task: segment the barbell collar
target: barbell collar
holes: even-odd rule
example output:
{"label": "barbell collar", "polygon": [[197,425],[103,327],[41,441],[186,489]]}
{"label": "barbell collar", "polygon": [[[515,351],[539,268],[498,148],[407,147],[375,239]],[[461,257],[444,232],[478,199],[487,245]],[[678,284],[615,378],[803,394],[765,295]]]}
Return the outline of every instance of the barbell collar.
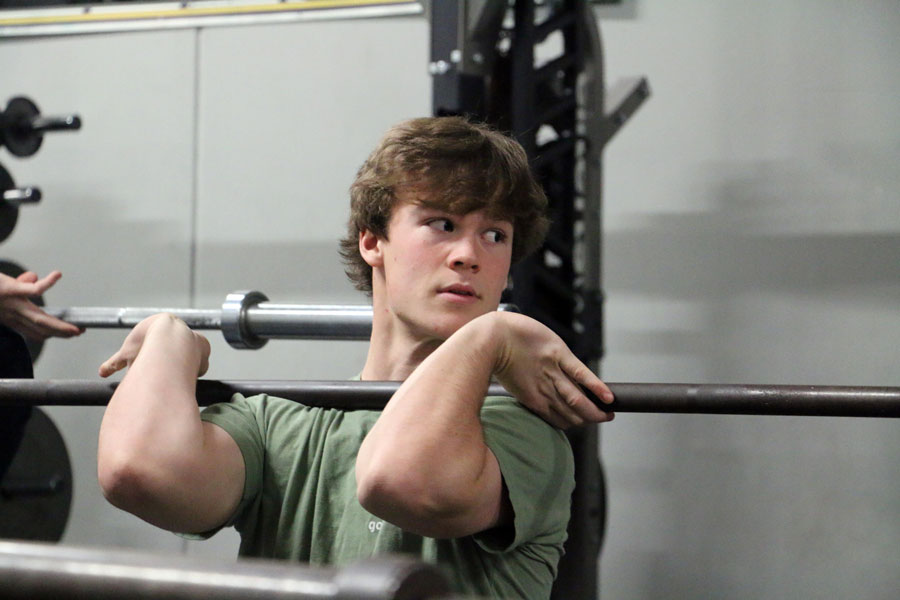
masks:
{"label": "barbell collar", "polygon": [[[407,557],[385,557],[364,561],[341,568],[321,567],[257,559],[218,561],[198,557],[168,556],[118,549],[113,551],[43,544],[2,541],[0,545],[0,597],[33,600],[79,598],[94,598],[144,600],[204,600],[211,597],[220,600],[376,600],[427,599],[443,597],[448,589],[447,580],[435,566]],[[403,595],[403,590],[416,589],[420,595]],[[354,578],[364,578],[364,582],[355,583]]]}
{"label": "barbell collar", "polygon": [[[585,394],[603,410],[616,412],[702,414],[900,418],[900,387],[798,386],[723,384],[607,383],[616,398],[612,404],[603,404],[587,390]],[[249,396],[261,394],[284,398],[307,405],[350,410],[361,409],[380,410],[398,389],[400,382],[373,381],[214,380],[201,379],[197,383],[197,399],[200,406],[229,401],[234,394]],[[30,405],[101,406],[107,404],[118,384],[114,381],[0,379],[0,406]],[[500,384],[491,384],[486,395],[510,396]]]}
{"label": "barbell collar", "polygon": [[233,347],[241,349],[259,349],[267,343],[267,339],[259,336],[249,326],[247,319],[247,310],[261,302],[267,301],[268,297],[260,291],[239,291],[228,294],[221,310],[221,330],[227,342]]}

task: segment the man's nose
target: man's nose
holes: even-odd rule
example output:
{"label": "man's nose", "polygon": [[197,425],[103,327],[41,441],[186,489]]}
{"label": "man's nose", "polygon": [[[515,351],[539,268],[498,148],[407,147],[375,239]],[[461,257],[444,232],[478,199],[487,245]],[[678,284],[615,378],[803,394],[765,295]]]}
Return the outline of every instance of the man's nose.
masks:
{"label": "man's nose", "polygon": [[480,267],[478,255],[477,241],[468,236],[461,236],[454,244],[449,258],[453,268],[471,269],[473,272],[477,272]]}

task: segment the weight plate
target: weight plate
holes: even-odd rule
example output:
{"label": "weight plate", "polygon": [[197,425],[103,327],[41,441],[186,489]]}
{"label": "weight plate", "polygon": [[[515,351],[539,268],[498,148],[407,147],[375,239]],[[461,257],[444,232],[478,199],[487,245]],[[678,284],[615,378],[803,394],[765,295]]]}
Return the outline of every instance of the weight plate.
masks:
{"label": "weight plate", "polygon": [[36,407],[28,421],[18,450],[0,484],[0,538],[54,542],[62,538],[69,516],[72,497],[72,471],[68,453],[61,434],[47,414]]}
{"label": "weight plate", "polygon": [[30,99],[22,97],[14,97],[9,101],[3,114],[2,125],[0,129],[0,139],[10,152],[19,157],[26,157],[35,154],[41,146],[43,139],[43,135],[32,128],[32,121],[41,114],[38,108]]}
{"label": "weight plate", "polygon": [[[0,325],[0,377],[14,379],[29,379],[33,378],[32,364],[29,352],[22,337],[7,327]],[[31,407],[9,407],[0,410],[0,482],[4,477],[5,473],[17,451],[32,411]]]}
{"label": "weight plate", "polygon": [[[16,225],[19,211],[17,206],[0,199],[0,243],[10,236]],[[8,190],[15,188],[15,184],[10,174],[0,164],[0,194]]]}

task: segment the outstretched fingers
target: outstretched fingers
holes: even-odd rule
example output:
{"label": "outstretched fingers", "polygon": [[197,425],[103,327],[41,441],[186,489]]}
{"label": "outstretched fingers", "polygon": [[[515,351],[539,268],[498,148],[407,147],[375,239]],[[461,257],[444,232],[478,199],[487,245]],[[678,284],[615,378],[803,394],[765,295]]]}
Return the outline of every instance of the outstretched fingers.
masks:
{"label": "outstretched fingers", "polygon": [[35,275],[33,280],[34,288],[36,292],[35,295],[41,295],[51,288],[62,277],[62,273],[59,271],[53,271],[44,277],[39,279]]}

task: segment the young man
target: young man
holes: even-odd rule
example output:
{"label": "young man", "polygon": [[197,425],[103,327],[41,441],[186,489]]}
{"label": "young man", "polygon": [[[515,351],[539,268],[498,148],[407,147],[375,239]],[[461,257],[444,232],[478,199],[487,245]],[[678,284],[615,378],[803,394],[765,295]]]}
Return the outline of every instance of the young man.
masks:
{"label": "young man", "polygon": [[[207,535],[233,523],[242,535],[241,554],[339,565],[378,553],[405,552],[444,566],[460,592],[499,598],[548,598],[566,533],[574,471],[571,450],[559,427],[611,419],[584,396],[578,383],[609,402],[613,395],[549,329],[524,315],[496,312],[512,260],[536,248],[544,232],[546,198],[530,173],[524,150],[508,137],[459,117],[415,119],[393,127],[361,168],[351,189],[351,220],[341,249],[352,281],[373,296],[373,331],[361,379],[404,381],[383,411],[346,411],[312,408],[270,397],[234,398],[231,403],[210,407],[199,417],[194,395],[195,379],[206,370],[210,345],[172,316],[157,315],[138,325],[100,371],[105,376],[129,365],[129,370],[110,403],[101,426],[98,469],[102,488],[111,502],[165,529]],[[492,376],[505,385],[517,398],[483,398]]]}

